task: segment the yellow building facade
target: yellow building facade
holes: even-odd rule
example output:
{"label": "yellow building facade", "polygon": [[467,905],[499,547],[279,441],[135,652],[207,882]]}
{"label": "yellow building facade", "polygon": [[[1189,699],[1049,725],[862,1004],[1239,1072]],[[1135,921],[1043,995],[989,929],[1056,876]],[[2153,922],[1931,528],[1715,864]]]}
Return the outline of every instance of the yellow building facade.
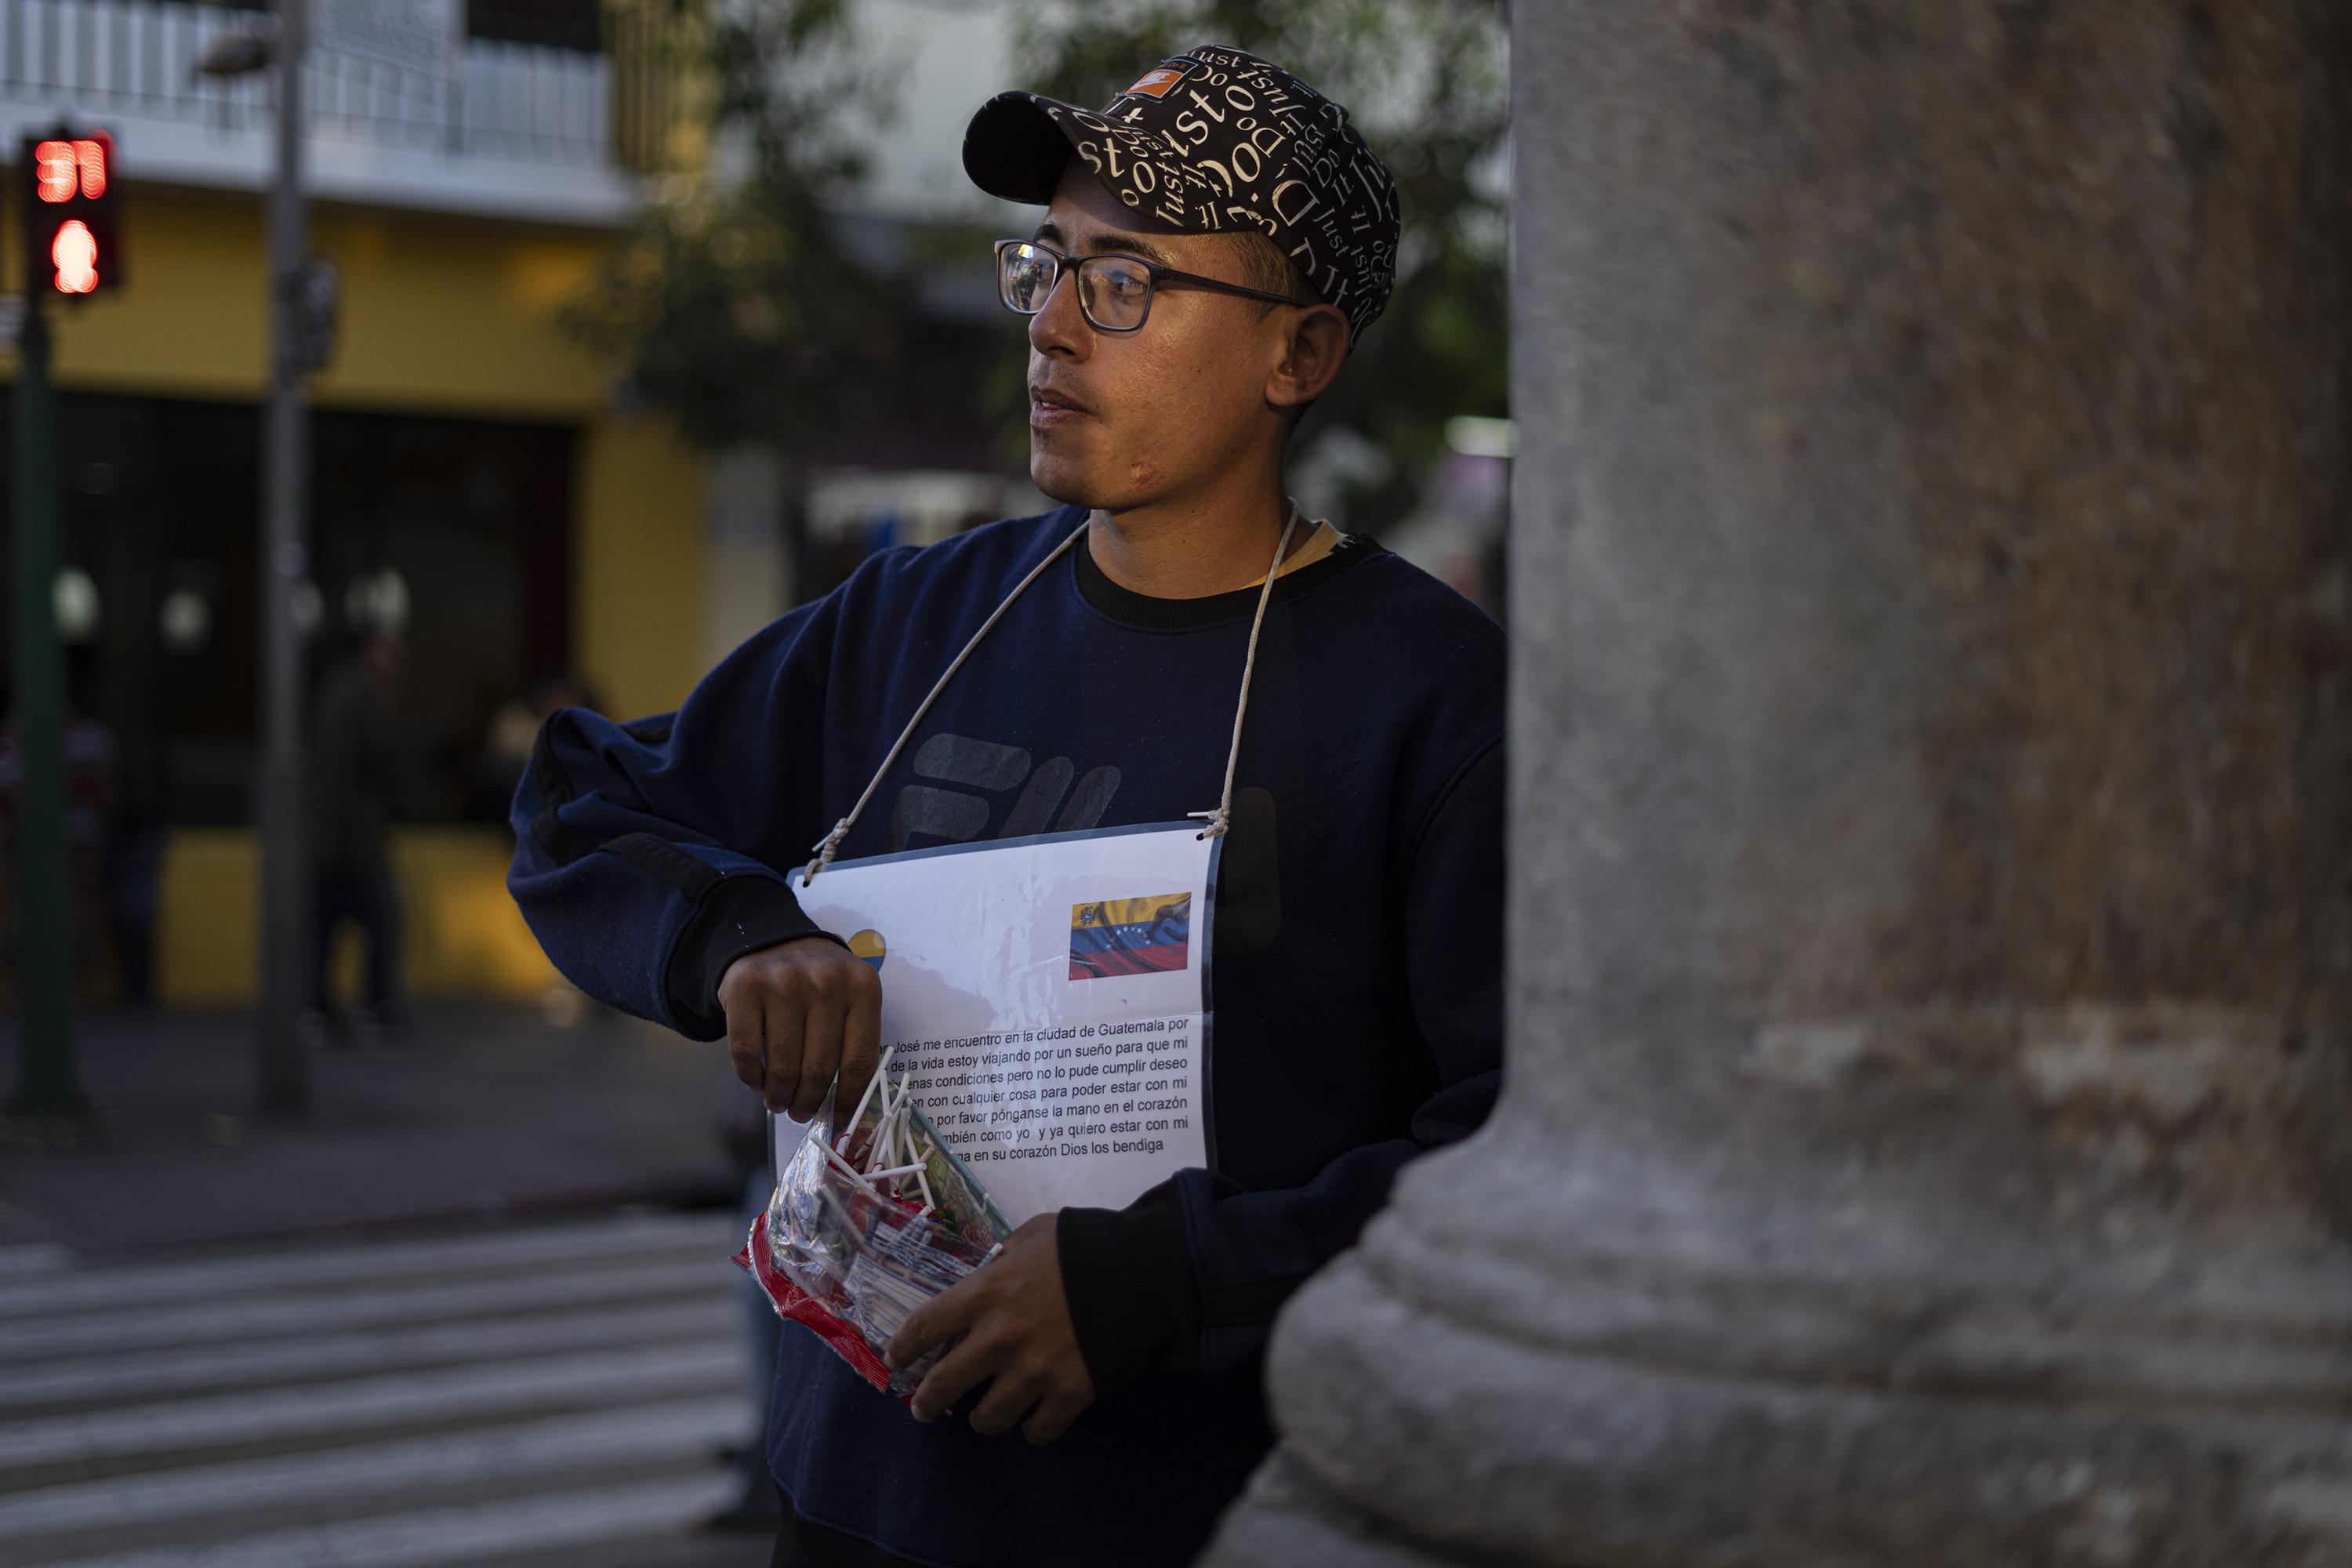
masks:
{"label": "yellow building facade", "polygon": [[[635,187],[611,157],[610,125],[589,124],[587,151],[559,170],[450,142],[404,168],[359,133],[323,137],[312,214],[312,248],[340,268],[341,299],[334,358],[310,388],[317,410],[379,411],[564,427],[571,457],[566,550],[570,668],[618,715],[660,711],[681,700],[704,665],[706,463],[661,418],[615,408],[613,370],[583,354],[557,320],[613,241]],[[119,147],[126,288],[53,310],[56,382],[62,399],[90,394],[257,405],[265,397],[268,336],[257,124],[195,125],[110,110],[106,94],[90,89],[76,120],[112,130]],[[393,861],[404,902],[405,980],[413,998],[534,995],[555,979],[502,887],[509,844],[502,826],[457,822],[394,829]],[[257,854],[249,826],[170,826],[165,833],[156,916],[154,994],[163,1005],[231,1005],[252,1000],[257,981]],[[509,56],[476,48],[477,88],[489,67],[506,69]],[[198,27],[218,8],[166,7]],[[142,152],[163,178],[142,178]]]}

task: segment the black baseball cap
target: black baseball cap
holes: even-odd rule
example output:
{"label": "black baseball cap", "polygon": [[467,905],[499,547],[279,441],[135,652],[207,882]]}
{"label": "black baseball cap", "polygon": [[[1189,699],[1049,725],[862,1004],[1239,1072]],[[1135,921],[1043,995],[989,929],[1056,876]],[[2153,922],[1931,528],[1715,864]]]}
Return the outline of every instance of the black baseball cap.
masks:
{"label": "black baseball cap", "polygon": [[1213,233],[1254,226],[1272,238],[1324,300],[1346,313],[1358,338],[1383,309],[1393,286],[1400,206],[1393,177],[1352,126],[1348,110],[1269,61],[1231,47],[1209,45],[1160,62],[1097,111],[1024,91],[1004,91],[985,102],[969,123],[961,153],[967,174],[980,188],[1003,199],[1046,204],[1073,156],[1138,216],[1139,226],[1166,232]]}

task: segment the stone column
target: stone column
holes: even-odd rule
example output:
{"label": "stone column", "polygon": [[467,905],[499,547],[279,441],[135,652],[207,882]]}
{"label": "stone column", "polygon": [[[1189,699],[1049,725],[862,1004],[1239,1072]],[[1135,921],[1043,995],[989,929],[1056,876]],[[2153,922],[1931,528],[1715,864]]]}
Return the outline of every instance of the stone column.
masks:
{"label": "stone column", "polygon": [[2346,1030],[2352,916],[2352,9],[2337,0],[1632,1],[1516,5],[1515,476],[1508,1090],[1486,1133],[1410,1171],[1390,1212],[1283,1314],[1269,1373],[1283,1444],[1207,1555],[1213,1564],[1496,1563],[1801,1568],[2352,1563],[2352,1046]]}

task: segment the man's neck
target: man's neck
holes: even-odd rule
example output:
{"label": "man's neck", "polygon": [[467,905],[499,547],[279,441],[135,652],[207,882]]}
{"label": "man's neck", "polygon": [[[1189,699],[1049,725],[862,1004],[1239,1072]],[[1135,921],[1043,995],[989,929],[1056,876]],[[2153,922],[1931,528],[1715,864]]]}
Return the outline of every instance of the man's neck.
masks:
{"label": "man's neck", "polygon": [[[1171,599],[1198,598],[1250,586],[1266,575],[1290,510],[1278,474],[1245,497],[1229,491],[1191,501],[1170,501],[1117,511],[1095,508],[1086,543],[1096,563],[1115,584],[1139,594]],[[1286,554],[1301,549],[1312,531],[1304,518],[1292,531]]]}

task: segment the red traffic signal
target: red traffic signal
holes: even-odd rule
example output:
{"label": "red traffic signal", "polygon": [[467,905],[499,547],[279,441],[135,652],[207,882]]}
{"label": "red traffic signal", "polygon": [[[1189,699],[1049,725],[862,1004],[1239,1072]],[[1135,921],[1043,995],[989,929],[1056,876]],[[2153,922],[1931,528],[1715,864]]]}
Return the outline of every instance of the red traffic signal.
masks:
{"label": "red traffic signal", "polygon": [[68,220],[57,230],[50,250],[54,286],[62,293],[78,294],[91,292],[99,286],[100,247],[93,234],[82,220]]}
{"label": "red traffic signal", "polygon": [[112,141],[103,131],[76,132],[61,126],[47,136],[26,139],[20,164],[24,184],[27,295],[44,291],[77,298],[122,283]]}

